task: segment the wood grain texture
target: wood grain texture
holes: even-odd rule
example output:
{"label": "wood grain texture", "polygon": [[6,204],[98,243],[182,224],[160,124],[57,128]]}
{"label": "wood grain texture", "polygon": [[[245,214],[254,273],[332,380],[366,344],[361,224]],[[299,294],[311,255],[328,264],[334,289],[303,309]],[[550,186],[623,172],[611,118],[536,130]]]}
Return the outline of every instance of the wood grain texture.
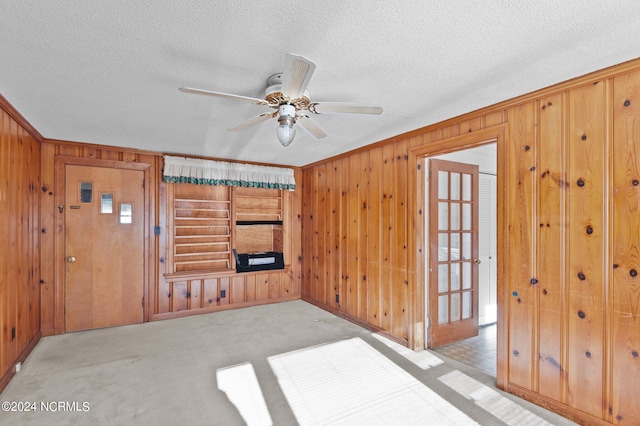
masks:
{"label": "wood grain texture", "polygon": [[513,148],[509,172],[507,176],[508,185],[509,209],[507,221],[509,229],[508,246],[509,259],[519,259],[511,263],[507,279],[510,296],[508,300],[509,324],[509,381],[526,389],[532,389],[534,379],[533,374],[534,362],[537,358],[534,345],[534,315],[537,286],[535,281],[539,279],[535,265],[535,249],[536,211],[533,205],[536,187],[535,176],[536,164],[534,140],[534,103],[529,103],[511,109],[508,114],[509,128],[508,138]]}
{"label": "wood grain texture", "polygon": [[538,298],[539,302],[538,317],[539,324],[538,377],[538,392],[558,401],[563,401],[563,385],[565,365],[564,359],[563,340],[566,336],[566,329],[557,325],[562,324],[564,295],[566,283],[564,262],[566,248],[565,231],[567,224],[565,215],[567,192],[567,181],[564,151],[565,147],[563,120],[564,116],[563,94],[540,99],[537,105],[539,118],[538,153],[538,168],[539,190],[538,207],[539,213],[538,244],[538,269],[540,273]]}
{"label": "wood grain texture", "polygon": [[[304,191],[303,204],[312,210],[305,214],[302,226],[311,235],[318,230],[314,219],[337,214],[342,225],[339,241],[366,241],[366,248],[355,243],[327,257],[324,268],[342,271],[355,259],[366,266],[367,313],[364,317],[357,307],[329,304],[313,295],[311,282],[303,281],[305,299],[364,326],[385,332],[411,347],[424,336],[423,317],[415,315],[418,290],[423,285],[424,257],[418,254],[420,237],[406,236],[405,232],[423,232],[416,202],[408,199],[416,194],[418,173],[411,172],[412,165],[400,166],[404,152],[417,157],[467,148],[475,142],[464,135],[483,137],[486,130],[496,126],[507,126],[499,154],[498,191],[503,203],[498,206],[498,352],[498,385],[526,396],[585,423],[640,424],[640,404],[634,396],[638,391],[640,334],[636,318],[640,308],[640,285],[636,274],[640,271],[640,250],[638,214],[640,210],[640,117],[640,59],[392,138],[303,168]],[[306,194],[315,194],[318,187],[313,177],[323,164],[329,164],[323,192],[340,191],[340,203],[309,203]],[[366,226],[350,227],[363,217],[354,200],[367,200]],[[398,283],[406,278],[410,313],[407,320],[400,315],[408,296]],[[305,240],[305,249],[320,257],[316,240]],[[303,268],[311,275],[317,270],[303,258]],[[341,271],[339,288],[352,288]],[[367,183],[367,190],[344,185],[348,179],[354,185]],[[403,204],[416,206],[402,219]],[[360,173],[351,173],[348,167],[358,165]],[[328,288],[339,284],[323,282]],[[401,254],[407,244],[407,257]]]}
{"label": "wood grain texture", "polygon": [[7,101],[0,97],[0,238],[3,243],[3,251],[0,257],[0,391],[2,391],[15,372],[14,367],[15,363],[24,360],[41,336],[40,305],[40,239],[42,233],[40,227],[40,213],[42,182],[40,173],[41,161],[41,137]]}
{"label": "wood grain texture", "polygon": [[603,416],[603,402],[604,322],[604,263],[606,248],[606,226],[604,219],[607,203],[604,191],[606,180],[605,169],[606,125],[604,83],[600,83],[575,89],[569,92],[569,123],[567,140],[569,164],[568,179],[569,189],[567,218],[570,225],[568,239],[568,311],[565,316],[568,320],[567,358],[568,404],[597,417]]}
{"label": "wood grain texture", "polygon": [[613,82],[613,162],[614,166],[612,187],[613,191],[613,226],[611,238],[612,256],[612,290],[610,294],[611,348],[611,400],[609,406],[611,416],[617,424],[631,425],[640,421],[640,399],[628,396],[637,394],[640,381],[640,341],[640,278],[637,274],[640,268],[640,72],[617,77]]}

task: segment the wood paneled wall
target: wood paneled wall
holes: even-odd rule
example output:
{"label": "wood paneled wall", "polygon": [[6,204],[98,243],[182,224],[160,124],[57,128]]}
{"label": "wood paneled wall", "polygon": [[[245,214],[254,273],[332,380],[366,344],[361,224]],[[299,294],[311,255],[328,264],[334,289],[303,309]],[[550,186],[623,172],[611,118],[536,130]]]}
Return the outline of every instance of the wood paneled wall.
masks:
{"label": "wood paneled wall", "polygon": [[346,154],[303,168],[303,221],[303,298],[349,319],[385,333],[417,349],[424,346],[424,230],[421,158],[484,140],[490,134],[504,132],[498,143],[499,224],[498,267],[499,316],[498,333],[498,386],[585,423],[640,424],[640,403],[636,396],[640,374],[640,123],[640,60],[635,60]]}
{"label": "wood paneled wall", "polygon": [[0,258],[0,391],[2,391],[15,372],[15,364],[24,360],[40,338],[40,277],[39,264],[40,234],[39,230],[40,216],[40,145],[41,137],[11,106],[4,98],[0,97],[0,238],[3,246]]}
{"label": "wood paneled wall", "polygon": [[[283,232],[289,236],[282,244],[290,266],[286,271],[244,276],[231,272],[221,275],[215,273],[177,279],[165,279],[167,255],[172,248],[168,247],[168,234],[170,230],[167,221],[167,184],[161,181],[163,163],[162,154],[115,147],[110,147],[45,139],[42,144],[41,160],[42,164],[42,191],[41,270],[42,283],[40,287],[42,300],[41,317],[43,336],[64,333],[64,297],[62,269],[64,260],[63,229],[56,227],[57,204],[55,187],[64,188],[56,181],[55,158],[64,158],[68,161],[112,161],[144,163],[151,165],[147,184],[150,189],[149,238],[146,243],[148,271],[146,276],[144,318],[150,321],[226,309],[300,298],[301,279],[301,212],[301,190],[285,194],[286,228]],[[230,287],[227,293],[231,296],[218,303],[217,298],[211,300],[212,292],[219,292],[226,283]],[[160,229],[160,235],[155,237],[152,229],[157,225]],[[296,177],[300,183],[301,170],[296,169]]]}
{"label": "wood paneled wall", "polygon": [[[145,203],[151,207],[149,214],[150,226],[156,223],[158,215],[157,195],[158,187],[160,156],[156,154],[112,147],[108,147],[44,139],[41,154],[42,172],[42,188],[41,259],[41,324],[43,336],[64,333],[64,294],[63,283],[64,253],[64,230],[56,218],[59,213],[57,205],[62,204],[64,183],[56,181],[56,158],[66,157],[70,162],[88,160],[93,165],[98,164],[102,161],[134,162],[149,164],[149,172],[144,185],[149,185],[150,200]],[[152,236],[145,241],[147,256],[146,263],[151,266],[146,275],[145,294],[152,292],[155,287],[152,283],[156,283],[158,258],[158,239],[153,237],[153,232],[147,232]],[[151,317],[147,303],[144,314],[145,319]]]}

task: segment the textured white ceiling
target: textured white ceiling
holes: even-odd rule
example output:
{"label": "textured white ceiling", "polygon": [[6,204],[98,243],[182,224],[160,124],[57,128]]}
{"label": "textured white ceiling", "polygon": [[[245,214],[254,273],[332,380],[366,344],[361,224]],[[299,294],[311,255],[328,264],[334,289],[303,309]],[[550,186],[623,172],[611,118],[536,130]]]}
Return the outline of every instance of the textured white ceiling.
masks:
{"label": "textured white ceiling", "polygon": [[[148,150],[290,165],[303,165],[640,56],[640,3],[636,0],[517,0],[435,1],[425,0],[325,1],[280,0],[260,1],[230,0],[203,1],[181,0],[2,0],[0,7],[0,92],[47,138],[138,148]],[[302,54],[318,65],[308,88],[313,101],[340,101],[384,107],[382,116],[334,115],[314,116],[330,136],[318,142],[300,129],[290,147],[282,148],[275,136],[275,118],[239,133],[226,130],[264,111],[264,107],[229,100],[181,93],[176,89],[186,86],[262,98],[268,76],[281,71],[285,53]]]}

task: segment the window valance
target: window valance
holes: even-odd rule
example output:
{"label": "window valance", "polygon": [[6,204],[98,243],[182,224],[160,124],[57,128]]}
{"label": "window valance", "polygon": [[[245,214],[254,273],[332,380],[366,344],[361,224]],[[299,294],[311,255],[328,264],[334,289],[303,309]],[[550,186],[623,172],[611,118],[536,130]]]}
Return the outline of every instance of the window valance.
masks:
{"label": "window valance", "polygon": [[164,162],[163,181],[171,183],[188,183],[204,185],[218,185],[244,187],[267,188],[272,189],[295,190],[294,169],[218,161],[172,156],[164,156]]}

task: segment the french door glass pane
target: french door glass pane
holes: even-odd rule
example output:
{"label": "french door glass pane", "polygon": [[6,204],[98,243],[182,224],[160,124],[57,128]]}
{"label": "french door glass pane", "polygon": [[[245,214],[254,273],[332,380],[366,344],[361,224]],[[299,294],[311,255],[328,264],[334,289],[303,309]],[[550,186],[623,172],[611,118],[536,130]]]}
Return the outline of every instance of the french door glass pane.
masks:
{"label": "french door glass pane", "polygon": [[450,310],[451,308],[451,322],[459,321],[460,319],[460,293],[454,293],[450,295],[451,305]]}
{"label": "french door glass pane", "polygon": [[448,188],[449,184],[448,179],[448,172],[444,171],[438,171],[438,198],[445,200],[449,198],[449,193]]}
{"label": "french door glass pane", "polygon": [[450,175],[451,180],[450,187],[450,199],[453,200],[460,200],[460,174],[458,173],[453,173],[453,171]]}
{"label": "french door glass pane", "polygon": [[438,205],[438,229],[441,230],[447,230],[449,229],[448,218],[449,210],[448,203],[446,202],[439,202]]}
{"label": "french door glass pane", "polygon": [[458,203],[452,203],[450,204],[451,216],[451,220],[450,229],[453,230],[460,230],[460,204]]}
{"label": "french door glass pane", "polygon": [[463,289],[470,289],[472,285],[471,276],[472,265],[471,262],[463,262],[462,265],[462,285]]}
{"label": "french door glass pane", "polygon": [[438,299],[438,323],[441,324],[445,324],[449,322],[448,319],[448,310],[449,298],[448,294],[443,296],[439,296]]}
{"label": "french door glass pane", "polygon": [[462,319],[466,319],[471,318],[472,314],[472,293],[470,292],[466,292],[462,293],[463,298],[462,309]]}
{"label": "french door glass pane", "polygon": [[460,263],[452,263],[450,264],[451,270],[451,280],[450,278],[451,291],[456,291],[460,289]]}
{"label": "french door glass pane", "polygon": [[460,234],[458,233],[451,233],[450,236],[451,236],[450,255],[450,260],[460,260]]}
{"label": "french door glass pane", "polygon": [[440,262],[449,260],[448,259],[448,254],[449,250],[448,241],[448,234],[446,233],[439,233],[438,238],[438,261]]}
{"label": "french door glass pane", "polygon": [[472,222],[472,218],[471,209],[472,205],[468,203],[466,203],[462,205],[462,229],[465,230],[471,230]]}
{"label": "french door glass pane", "polygon": [[463,260],[467,260],[471,259],[471,233],[462,233],[463,238],[462,245],[462,258]]}
{"label": "french door glass pane", "polygon": [[471,181],[471,175],[469,174],[463,174],[462,177],[462,199],[465,201],[471,201],[472,188]]}
{"label": "french door glass pane", "polygon": [[448,264],[442,264],[438,266],[438,292],[440,293],[449,292],[449,283],[448,279],[449,275]]}

